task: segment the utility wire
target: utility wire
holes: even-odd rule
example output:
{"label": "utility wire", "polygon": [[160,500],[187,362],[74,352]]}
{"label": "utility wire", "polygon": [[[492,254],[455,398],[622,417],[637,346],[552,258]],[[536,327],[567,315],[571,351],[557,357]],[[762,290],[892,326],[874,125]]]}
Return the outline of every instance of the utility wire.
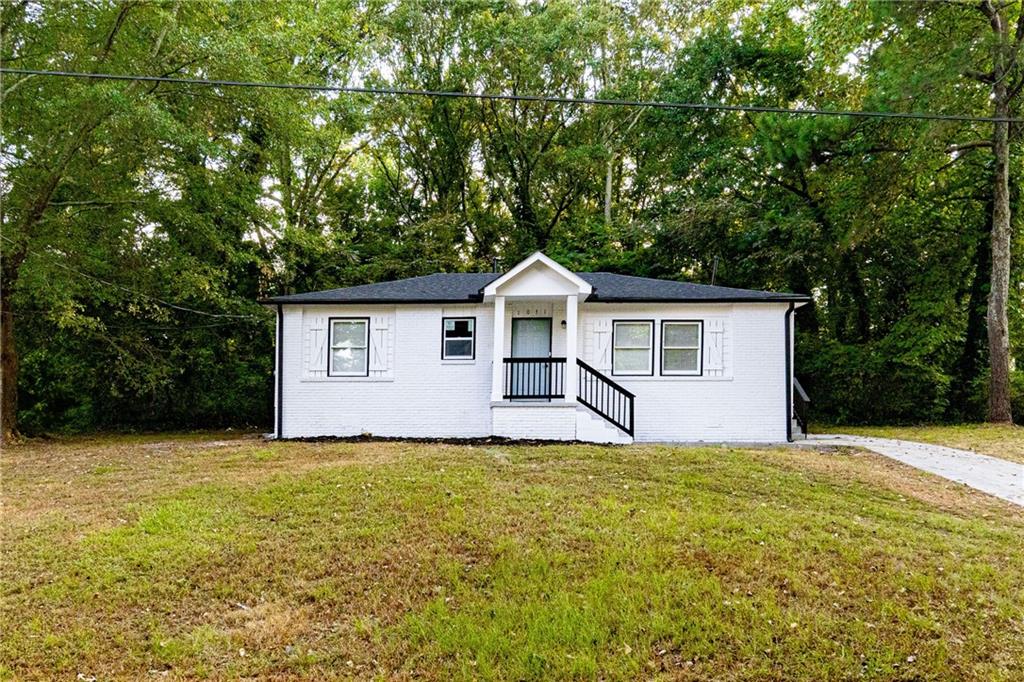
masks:
{"label": "utility wire", "polygon": [[376,95],[411,96],[415,97],[551,103],[555,104],[611,106],[617,107],[712,111],[722,111],[888,119],[905,119],[994,123],[1024,123],[1024,117],[991,117],[923,112],[893,112],[850,110],[831,110],[811,108],[791,108],[751,105],[730,105],[726,104],[566,97],[543,95],[529,95],[390,88],[224,80],[46,70],[0,67],[0,73],[39,76],[121,81],[135,81],[218,87],[260,88]]}
{"label": "utility wire", "polygon": [[[191,325],[177,325],[163,324],[153,325],[144,323],[136,324],[109,324],[105,322],[98,316],[75,311],[83,320],[95,321],[100,323],[104,329],[123,329],[146,332],[173,331],[188,331],[202,329],[222,328],[237,325],[239,321],[233,320]],[[7,312],[16,318],[26,318],[65,312],[64,310],[53,308],[46,309],[36,308],[19,308],[14,311]]]}

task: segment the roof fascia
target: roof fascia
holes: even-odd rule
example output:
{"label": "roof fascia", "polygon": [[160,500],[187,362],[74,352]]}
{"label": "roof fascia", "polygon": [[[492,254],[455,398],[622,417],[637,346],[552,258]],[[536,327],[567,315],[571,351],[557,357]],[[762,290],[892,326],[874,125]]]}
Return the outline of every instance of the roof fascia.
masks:
{"label": "roof fascia", "polygon": [[404,305],[471,304],[482,302],[482,297],[477,296],[472,298],[458,299],[400,299],[388,298],[329,300],[282,300],[266,299],[258,302],[270,305],[381,305],[394,305],[399,304]]}
{"label": "roof fascia", "polygon": [[739,297],[727,298],[723,297],[705,298],[639,298],[617,297],[591,297],[586,300],[587,303],[653,303],[674,304],[681,303],[692,304],[715,303],[785,303],[794,302],[797,308],[808,303],[810,299],[791,297]]}

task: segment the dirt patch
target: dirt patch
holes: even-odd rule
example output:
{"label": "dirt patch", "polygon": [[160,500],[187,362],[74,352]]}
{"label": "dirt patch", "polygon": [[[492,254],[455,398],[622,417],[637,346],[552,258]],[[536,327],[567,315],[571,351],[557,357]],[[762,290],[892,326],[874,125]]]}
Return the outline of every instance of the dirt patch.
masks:
{"label": "dirt patch", "polygon": [[219,618],[228,633],[243,640],[254,648],[283,649],[289,646],[308,632],[308,624],[314,620],[310,606],[298,606],[284,602],[277,601],[250,606],[235,604]]}
{"label": "dirt patch", "polygon": [[246,436],[233,439],[181,439],[139,443],[134,437],[125,442],[110,438],[87,440],[79,444],[63,441],[34,441],[6,449],[1,464],[5,488],[19,490],[18,495],[4,496],[5,531],[10,532],[28,532],[34,524],[63,519],[79,530],[94,525],[112,525],[126,522],[121,516],[125,504],[140,503],[172,494],[183,488],[210,481],[257,484],[283,472],[296,473],[325,467],[383,462],[400,455],[392,445],[374,446],[371,442],[357,447],[332,442],[314,443],[298,447],[269,443],[258,437]]}

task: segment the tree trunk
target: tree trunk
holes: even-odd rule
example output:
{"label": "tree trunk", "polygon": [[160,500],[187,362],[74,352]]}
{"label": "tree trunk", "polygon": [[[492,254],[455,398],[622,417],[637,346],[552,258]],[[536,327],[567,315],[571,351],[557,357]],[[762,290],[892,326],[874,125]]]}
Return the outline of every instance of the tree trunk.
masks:
{"label": "tree trunk", "polygon": [[544,250],[547,245],[547,235],[542,231],[535,211],[533,206],[531,190],[529,186],[529,176],[525,171],[516,183],[515,194],[514,216],[518,228],[527,236],[531,243],[531,247],[537,250]]}
{"label": "tree trunk", "polygon": [[606,226],[610,226],[612,219],[612,198],[613,176],[613,166],[614,156],[610,156],[606,164],[605,190],[604,195],[604,222]]}
{"label": "tree trunk", "polygon": [[946,416],[955,421],[975,421],[984,418],[986,407],[975,399],[976,380],[984,375],[988,366],[986,343],[986,322],[988,285],[991,273],[991,233],[992,197],[990,193],[985,203],[987,220],[980,226],[974,257],[974,272],[970,283],[964,343],[960,357],[953,371],[953,383],[950,394],[950,405]]}
{"label": "tree trunk", "polygon": [[843,343],[861,344],[871,340],[871,314],[868,296],[855,259],[851,251],[847,250],[841,254],[836,283],[838,308],[834,308],[838,321],[836,339]]}
{"label": "tree trunk", "polygon": [[11,302],[16,274],[24,255],[20,253],[7,254],[2,265],[3,280],[0,284],[0,442],[9,443],[19,437],[17,425],[17,393],[18,357],[14,339],[14,318]]}
{"label": "tree trunk", "polygon": [[[1000,423],[1012,423],[1010,396],[1010,354],[1008,324],[1008,305],[1011,257],[1011,230],[1009,188],[1009,170],[1010,160],[1008,135],[1009,123],[997,121],[994,125],[993,150],[995,158],[995,175],[993,189],[993,204],[991,234],[992,262],[987,317],[990,369],[988,421]],[[994,88],[995,100],[995,117],[1002,118],[1010,116],[1005,84],[997,83]]]}

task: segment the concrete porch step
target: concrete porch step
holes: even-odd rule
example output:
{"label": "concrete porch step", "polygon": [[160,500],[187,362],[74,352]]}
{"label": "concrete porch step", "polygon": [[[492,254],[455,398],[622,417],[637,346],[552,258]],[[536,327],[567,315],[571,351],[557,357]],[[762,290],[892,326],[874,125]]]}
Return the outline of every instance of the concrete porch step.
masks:
{"label": "concrete porch step", "polygon": [[633,443],[633,438],[614,425],[581,404],[576,411],[576,439],[585,442],[616,444],[629,444]]}

